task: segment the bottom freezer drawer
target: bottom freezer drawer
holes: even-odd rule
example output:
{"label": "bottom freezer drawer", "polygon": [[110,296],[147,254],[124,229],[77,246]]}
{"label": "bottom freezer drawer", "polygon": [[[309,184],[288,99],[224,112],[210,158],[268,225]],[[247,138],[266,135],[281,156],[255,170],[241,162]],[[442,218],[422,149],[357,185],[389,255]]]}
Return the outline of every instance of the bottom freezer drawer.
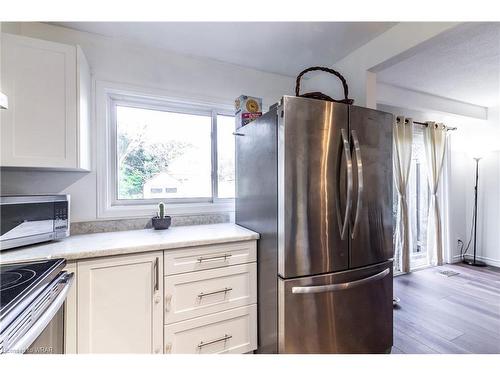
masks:
{"label": "bottom freezer drawer", "polygon": [[184,354],[203,354],[226,353],[246,353],[256,349],[257,345],[257,319],[256,304],[237,308],[214,314],[206,315],[202,317],[171,324],[165,326],[165,353]]}
{"label": "bottom freezer drawer", "polygon": [[310,277],[291,279],[278,279],[279,296],[278,300],[279,310],[279,353],[384,353],[389,351],[392,346],[393,337],[392,282],[392,260],[377,265],[346,271]]}

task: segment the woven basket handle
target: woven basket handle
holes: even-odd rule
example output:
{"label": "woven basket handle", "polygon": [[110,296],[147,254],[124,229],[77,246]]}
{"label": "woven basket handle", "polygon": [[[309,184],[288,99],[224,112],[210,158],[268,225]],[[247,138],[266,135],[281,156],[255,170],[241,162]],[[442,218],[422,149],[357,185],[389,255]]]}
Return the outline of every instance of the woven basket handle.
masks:
{"label": "woven basket handle", "polygon": [[[305,97],[326,100],[348,104],[353,104],[354,100],[348,98],[348,86],[346,81],[344,77],[338,72],[330,68],[324,67],[314,66],[316,67],[311,67],[304,70],[298,75],[296,80],[295,95],[298,97]],[[311,71],[323,71],[335,75],[342,82],[344,94],[344,99],[338,100],[332,98],[324,94],[319,92],[315,92],[300,94],[300,88],[301,80],[302,76]]]}

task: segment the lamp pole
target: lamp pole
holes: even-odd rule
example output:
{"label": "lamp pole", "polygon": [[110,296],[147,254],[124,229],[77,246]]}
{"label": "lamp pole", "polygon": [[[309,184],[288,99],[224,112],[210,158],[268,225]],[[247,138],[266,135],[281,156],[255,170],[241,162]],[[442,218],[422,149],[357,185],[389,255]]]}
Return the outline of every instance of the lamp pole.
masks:
{"label": "lamp pole", "polygon": [[478,170],[479,162],[481,158],[477,157],[478,158],[474,158],[476,165],[475,186],[474,190],[475,194],[474,207],[474,236],[473,255],[473,259],[466,259],[464,258],[463,262],[472,266],[483,267],[487,265],[483,262],[476,260],[477,230],[477,212],[478,206],[477,208],[478,194]]}

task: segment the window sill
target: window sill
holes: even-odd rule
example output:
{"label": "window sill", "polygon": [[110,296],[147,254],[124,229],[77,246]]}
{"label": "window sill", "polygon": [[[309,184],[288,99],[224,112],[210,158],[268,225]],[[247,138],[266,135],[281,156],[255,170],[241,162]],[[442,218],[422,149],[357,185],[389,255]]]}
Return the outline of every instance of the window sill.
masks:
{"label": "window sill", "polygon": [[[166,213],[171,216],[179,216],[205,214],[228,213],[234,212],[235,208],[234,201],[225,201],[227,202],[205,203],[188,203],[166,204]],[[113,219],[138,217],[151,217],[157,214],[157,204],[148,204],[146,205],[125,205],[107,206],[98,212],[98,217],[104,219],[115,218]]]}

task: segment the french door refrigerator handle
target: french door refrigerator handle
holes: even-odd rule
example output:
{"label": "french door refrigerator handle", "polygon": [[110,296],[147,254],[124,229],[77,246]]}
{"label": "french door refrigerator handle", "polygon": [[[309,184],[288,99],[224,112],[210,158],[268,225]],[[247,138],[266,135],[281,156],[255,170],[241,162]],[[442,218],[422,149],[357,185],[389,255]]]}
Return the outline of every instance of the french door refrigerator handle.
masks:
{"label": "french door refrigerator handle", "polygon": [[[341,239],[344,241],[348,227],[350,214],[352,203],[353,177],[352,176],[352,161],[349,142],[345,129],[341,129],[341,138],[338,156],[337,173],[337,200],[336,198],[337,214],[338,223]],[[344,150],[346,162],[347,182],[346,205],[344,217],[344,220],[342,220],[340,209],[340,161],[342,152],[342,148]]]}
{"label": "french door refrigerator handle", "polygon": [[360,145],[356,130],[352,130],[351,133],[356,157],[357,177],[358,186],[356,210],[354,222],[352,229],[351,238],[354,239],[356,234],[357,229],[359,225],[360,216],[363,202],[362,199],[364,187],[363,178],[363,166]]}
{"label": "french door refrigerator handle", "polygon": [[315,286],[292,287],[292,294],[307,294],[328,292],[344,290],[349,289],[363,285],[383,278],[389,274],[390,270],[391,269],[387,268],[382,271],[374,275],[361,279],[349,282],[335,284],[331,284]]}

